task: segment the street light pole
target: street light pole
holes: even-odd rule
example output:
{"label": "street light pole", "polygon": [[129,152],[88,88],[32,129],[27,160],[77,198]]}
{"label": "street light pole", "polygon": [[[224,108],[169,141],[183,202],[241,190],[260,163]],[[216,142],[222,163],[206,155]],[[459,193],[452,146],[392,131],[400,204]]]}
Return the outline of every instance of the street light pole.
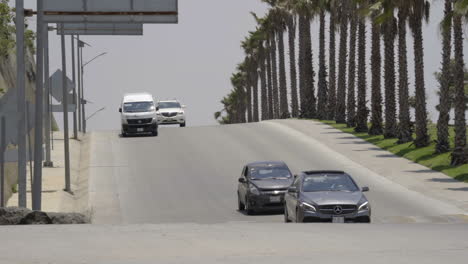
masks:
{"label": "street light pole", "polygon": [[43,137],[43,87],[44,73],[43,40],[43,0],[37,0],[37,34],[36,73],[35,121],[34,155],[34,176],[32,184],[32,209],[36,211],[41,210],[42,190],[42,165],[43,157],[42,153]]}
{"label": "street light pole", "polygon": [[46,149],[45,154],[46,154],[44,163],[44,167],[53,167],[53,163],[51,160],[51,135],[52,127],[51,122],[52,118],[51,113],[51,96],[50,91],[49,68],[49,43],[48,38],[49,30],[48,25],[46,22],[44,25],[44,33],[43,31],[44,37],[43,39],[44,43],[44,64],[45,86],[45,102],[46,106],[45,125],[45,143]]}
{"label": "street light pole", "polygon": [[25,89],[25,56],[24,33],[25,29],[24,16],[24,0],[16,0],[15,4],[16,12],[16,45],[17,67],[17,78],[16,82],[17,92],[18,127],[18,201],[18,206],[21,207],[26,208],[27,204],[26,189],[27,180],[26,173],[26,126],[25,110],[26,106]]}
{"label": "street light pole", "polygon": [[81,108],[81,98],[82,100],[81,91],[81,54],[82,50],[81,49],[79,35],[77,37],[77,49],[78,55],[77,53],[78,68],[77,73],[78,71],[78,84],[77,88],[78,94],[78,98],[76,103],[77,105],[76,111],[78,112],[78,129],[81,133],[82,131],[82,127]]}
{"label": "street light pole", "polygon": [[75,110],[73,113],[73,137],[76,141],[78,138],[77,117],[76,106],[77,99],[76,86],[76,80],[75,61],[75,46],[74,35],[71,35],[71,39],[72,65],[72,78],[74,87],[73,88],[73,103],[75,106]]}

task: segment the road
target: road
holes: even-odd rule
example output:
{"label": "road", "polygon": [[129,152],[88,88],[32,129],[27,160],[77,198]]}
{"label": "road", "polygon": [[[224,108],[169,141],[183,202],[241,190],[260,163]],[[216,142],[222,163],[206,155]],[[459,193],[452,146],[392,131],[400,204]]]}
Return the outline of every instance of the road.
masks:
{"label": "road", "polygon": [[[466,184],[454,182],[442,175],[431,173],[419,166],[370,148],[376,148],[329,128],[309,121],[287,120],[240,125],[178,128],[168,127],[161,128],[159,137],[120,138],[117,132],[94,132],[91,137],[90,158],[89,200],[93,214],[93,225],[0,227],[0,264],[23,263],[68,263],[72,264],[101,263],[269,263],[389,263],[423,263],[427,264],[452,263],[465,263],[468,258],[468,218],[465,211],[467,199]],[[371,187],[368,197],[373,207],[373,224],[284,224],[282,214],[274,213],[248,216],[236,210],[236,190],[237,180],[244,164],[255,160],[285,160],[295,173],[312,169],[342,169],[353,175],[360,185]],[[431,177],[435,177],[438,182],[425,182]],[[418,177],[410,181],[405,178]]]}
{"label": "road", "polygon": [[[132,224],[191,223],[209,224],[235,222],[266,222],[270,223],[283,221],[282,214],[270,213],[253,216],[248,216],[236,210],[236,194],[237,180],[244,164],[254,161],[267,160],[284,160],[294,173],[314,169],[337,169],[349,172],[361,186],[368,186],[372,189],[368,196],[373,208],[373,223],[450,222],[457,222],[454,216],[464,214],[464,211],[450,204],[410,190],[381,176],[328,148],[313,138],[304,134],[299,129],[280,121],[251,124],[224,126],[180,128],[166,127],[161,128],[159,137],[144,137],[122,138],[115,132],[102,132],[94,134],[92,152],[95,158],[91,158],[91,201],[94,213],[94,223]],[[303,126],[304,130],[311,129],[305,121],[291,121]]]}

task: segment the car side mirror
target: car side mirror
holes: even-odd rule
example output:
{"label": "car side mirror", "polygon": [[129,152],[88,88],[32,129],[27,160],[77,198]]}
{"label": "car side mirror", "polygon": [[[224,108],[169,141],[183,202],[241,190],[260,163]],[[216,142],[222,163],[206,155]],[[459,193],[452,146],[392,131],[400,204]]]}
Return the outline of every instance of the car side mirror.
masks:
{"label": "car side mirror", "polygon": [[240,183],[246,183],[246,179],[244,178],[239,178],[238,181]]}
{"label": "car side mirror", "polygon": [[370,190],[369,187],[363,187],[362,190],[362,192],[368,192]]}
{"label": "car side mirror", "polygon": [[156,111],[159,111],[159,107],[160,106],[156,107]]}
{"label": "car side mirror", "polygon": [[119,112],[122,113],[122,108],[119,108]]}
{"label": "car side mirror", "polygon": [[288,193],[298,193],[298,191],[296,187],[291,187],[288,189]]}

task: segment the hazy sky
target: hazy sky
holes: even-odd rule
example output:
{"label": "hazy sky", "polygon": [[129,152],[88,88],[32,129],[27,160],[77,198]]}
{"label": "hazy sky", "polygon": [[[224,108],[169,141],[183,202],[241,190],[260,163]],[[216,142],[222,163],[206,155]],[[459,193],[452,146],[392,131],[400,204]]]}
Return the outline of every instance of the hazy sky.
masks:
{"label": "hazy sky", "polygon": [[[104,51],[109,53],[85,67],[85,98],[92,102],[87,108],[87,114],[91,114],[96,110],[106,106],[105,110],[89,120],[88,128],[93,130],[112,129],[119,129],[120,123],[118,109],[123,93],[147,91],[151,93],[158,99],[178,98],[187,107],[188,125],[214,125],[213,113],[223,107],[219,102],[231,89],[230,76],[244,56],[239,42],[255,27],[255,22],[250,14],[250,10],[263,15],[267,7],[258,0],[179,0],[179,25],[145,25],[143,37],[102,37],[96,36],[90,37],[82,36],[83,40],[92,45],[84,50],[85,62]],[[431,23],[424,27],[426,84],[430,116],[433,120],[438,117],[434,107],[439,99],[434,92],[439,88],[432,74],[440,68],[441,54],[441,42],[438,25],[442,17],[443,1],[433,1],[432,8]],[[51,64],[51,73],[60,67],[60,38],[51,31],[50,36]],[[408,37],[410,77],[414,76],[412,48],[412,37]],[[318,44],[315,26],[313,32],[314,61],[317,61]],[[35,8],[35,0],[25,0],[25,8]],[[30,23],[33,28],[36,19],[30,18]],[[70,47],[70,40],[67,36],[68,52]],[[411,79],[410,86],[413,90],[414,83]]]}

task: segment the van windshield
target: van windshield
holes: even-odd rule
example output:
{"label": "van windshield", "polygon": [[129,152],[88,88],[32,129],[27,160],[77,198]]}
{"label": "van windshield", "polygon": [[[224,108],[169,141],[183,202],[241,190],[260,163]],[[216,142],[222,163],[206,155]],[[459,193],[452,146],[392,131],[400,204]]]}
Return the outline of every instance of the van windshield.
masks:
{"label": "van windshield", "polygon": [[147,112],[154,111],[155,109],[153,102],[133,102],[129,103],[124,103],[124,107],[123,108],[124,112],[130,113]]}

